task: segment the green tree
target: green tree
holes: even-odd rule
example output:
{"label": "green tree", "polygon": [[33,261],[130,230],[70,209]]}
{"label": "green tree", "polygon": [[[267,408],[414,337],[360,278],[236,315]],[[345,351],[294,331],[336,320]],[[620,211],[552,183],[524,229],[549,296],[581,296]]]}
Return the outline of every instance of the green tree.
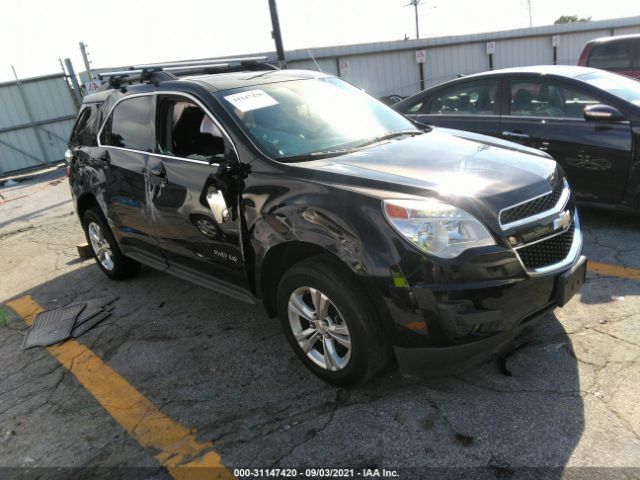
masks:
{"label": "green tree", "polygon": [[580,18],[576,15],[562,15],[556,20],[555,20],[554,24],[562,24],[580,22],[587,22],[591,21],[591,17],[590,16],[588,17]]}

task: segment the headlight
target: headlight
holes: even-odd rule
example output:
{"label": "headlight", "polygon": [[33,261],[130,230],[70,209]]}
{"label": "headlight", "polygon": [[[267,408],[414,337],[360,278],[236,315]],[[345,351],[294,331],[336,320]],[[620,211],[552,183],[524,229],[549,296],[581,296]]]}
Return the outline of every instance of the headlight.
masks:
{"label": "headlight", "polygon": [[391,225],[408,240],[427,253],[443,258],[452,258],[456,257],[469,248],[491,245],[495,245],[495,241],[484,225],[467,212],[432,199],[412,200],[393,199],[383,201],[384,212]]}

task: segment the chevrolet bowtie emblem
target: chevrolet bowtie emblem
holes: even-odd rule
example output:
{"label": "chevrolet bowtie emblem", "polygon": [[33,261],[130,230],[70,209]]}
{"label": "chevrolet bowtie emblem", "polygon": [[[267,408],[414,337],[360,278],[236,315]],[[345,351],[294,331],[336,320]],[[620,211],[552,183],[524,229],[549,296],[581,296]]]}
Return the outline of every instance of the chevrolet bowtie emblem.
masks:
{"label": "chevrolet bowtie emblem", "polygon": [[569,210],[565,210],[559,214],[558,218],[554,219],[553,226],[554,230],[562,229],[563,230],[567,228],[571,223],[571,215]]}

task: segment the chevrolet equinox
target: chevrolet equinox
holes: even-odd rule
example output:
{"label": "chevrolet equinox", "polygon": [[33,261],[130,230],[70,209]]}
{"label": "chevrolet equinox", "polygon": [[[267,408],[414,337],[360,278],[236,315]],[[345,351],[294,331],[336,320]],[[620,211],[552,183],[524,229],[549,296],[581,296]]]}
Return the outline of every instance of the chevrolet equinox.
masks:
{"label": "chevrolet equinox", "polygon": [[270,317],[279,317],[287,340],[302,362],[314,373],[328,382],[345,385],[368,380],[394,357],[403,373],[434,374],[460,369],[480,361],[505,348],[521,328],[541,314],[566,303],[584,282],[586,269],[579,216],[563,170],[546,153],[505,141],[473,133],[416,125],[344,80],[319,72],[284,70],[243,62],[233,68],[223,65],[187,68],[140,68],[111,73],[102,91],[84,97],[66,155],[74,204],[100,270],[117,281],[133,276],[143,264],[249,303],[261,302]]}

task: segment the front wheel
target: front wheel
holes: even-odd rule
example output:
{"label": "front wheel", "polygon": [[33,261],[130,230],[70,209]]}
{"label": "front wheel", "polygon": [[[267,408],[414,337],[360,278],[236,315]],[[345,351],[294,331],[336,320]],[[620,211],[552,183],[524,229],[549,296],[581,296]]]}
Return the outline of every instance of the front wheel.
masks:
{"label": "front wheel", "polygon": [[377,373],[388,361],[390,348],[384,336],[377,316],[356,280],[351,277],[350,272],[344,271],[332,262],[321,261],[317,258],[304,261],[285,273],[278,286],[278,310],[283,329],[290,344],[303,363],[314,373],[325,381],[339,385],[363,383]]}
{"label": "front wheel", "polygon": [[88,243],[91,245],[94,257],[98,265],[105,274],[111,278],[118,280],[126,279],[135,275],[140,270],[140,264],[137,262],[124,256],[121,252],[101,212],[95,208],[91,208],[84,213],[83,218],[83,226]]}

